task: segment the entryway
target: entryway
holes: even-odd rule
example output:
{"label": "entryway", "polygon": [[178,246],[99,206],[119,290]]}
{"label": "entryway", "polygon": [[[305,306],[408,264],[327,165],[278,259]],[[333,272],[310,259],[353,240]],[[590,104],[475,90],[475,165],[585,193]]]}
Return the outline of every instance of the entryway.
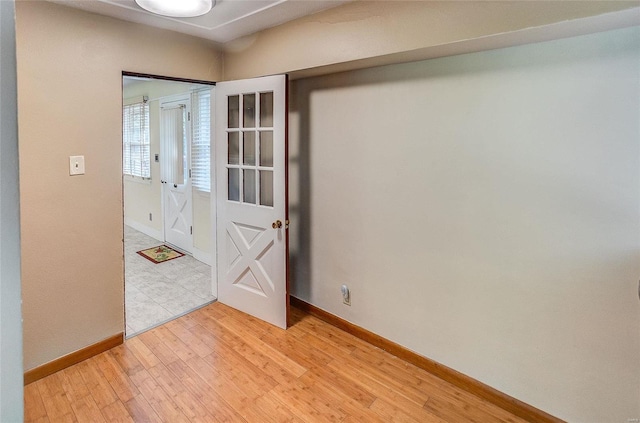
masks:
{"label": "entryway", "polygon": [[[288,318],[287,248],[288,232],[286,134],[286,77],[282,75],[219,83],[215,97],[210,85],[196,84],[187,91],[164,93],[162,89],[145,85],[137,90],[126,88],[142,78],[124,73],[123,78],[123,166],[125,225],[165,244],[154,247],[159,253],[170,247],[215,267],[210,274],[211,297],[219,297],[221,302],[286,330]],[[146,269],[153,273],[142,276],[146,298],[156,294],[161,306],[176,298],[169,289],[183,290],[172,285],[185,276],[179,265],[170,283],[164,283],[157,289],[146,286],[158,275],[157,266],[175,266],[166,261]],[[142,289],[133,285],[127,289],[127,301],[142,297]],[[127,336],[150,328],[139,330],[127,324]],[[135,257],[131,256],[125,266],[136,270]],[[125,287],[134,275],[125,269]],[[126,306],[128,313],[145,307]],[[144,83],[160,84],[167,81],[150,80]],[[213,124],[213,103],[217,125]],[[183,255],[173,260],[185,260]]]}
{"label": "entryway", "polygon": [[[210,174],[211,122],[211,85],[124,75],[123,80],[123,156],[125,291],[125,333],[128,338],[214,301],[211,266],[216,251],[211,235],[212,227]],[[168,248],[176,250],[176,258],[157,262],[140,254],[142,250],[151,249],[150,254]]]}
{"label": "entryway", "polygon": [[156,264],[136,253],[158,245],[158,241],[128,226],[125,226],[125,278],[126,332],[127,338],[194,310],[215,300],[211,292],[211,267],[205,263],[199,262],[189,255],[185,255],[179,258]]}

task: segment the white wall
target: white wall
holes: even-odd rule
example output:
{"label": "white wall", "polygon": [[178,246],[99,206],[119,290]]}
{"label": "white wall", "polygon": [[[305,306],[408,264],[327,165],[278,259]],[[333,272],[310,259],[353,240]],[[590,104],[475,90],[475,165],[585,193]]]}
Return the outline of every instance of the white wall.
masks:
{"label": "white wall", "polygon": [[17,112],[16,96],[15,14],[13,1],[0,1],[0,191],[0,422],[17,422],[23,420],[22,334],[20,283],[20,248],[19,225]]}
{"label": "white wall", "polygon": [[[290,140],[293,294],[307,301],[565,420],[580,422],[621,422],[640,417],[640,304],[637,297],[640,268],[640,27],[467,55],[371,69],[296,81],[292,84]],[[339,285],[347,283],[352,291],[352,307],[342,305]]]}

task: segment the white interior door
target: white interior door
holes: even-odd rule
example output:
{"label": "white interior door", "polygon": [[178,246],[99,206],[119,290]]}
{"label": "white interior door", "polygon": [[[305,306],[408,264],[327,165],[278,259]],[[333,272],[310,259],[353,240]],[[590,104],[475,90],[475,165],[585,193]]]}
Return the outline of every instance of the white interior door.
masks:
{"label": "white interior door", "polygon": [[161,107],[161,175],[164,209],[164,233],[166,242],[188,253],[192,252],[193,243],[192,226],[192,196],[190,170],[189,114],[190,110],[189,103],[187,99],[176,102],[164,103]]}
{"label": "white interior door", "polygon": [[286,76],[280,75],[248,80],[226,82],[217,84],[215,94],[216,133],[215,162],[216,187],[218,274],[218,300],[224,303],[282,328],[287,327],[288,292],[286,276],[287,242],[286,166]]}

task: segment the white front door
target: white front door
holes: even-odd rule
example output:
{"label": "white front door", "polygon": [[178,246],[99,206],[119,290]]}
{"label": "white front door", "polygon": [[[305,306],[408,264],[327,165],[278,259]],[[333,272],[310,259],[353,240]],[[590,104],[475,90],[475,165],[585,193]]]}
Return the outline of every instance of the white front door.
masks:
{"label": "white front door", "polygon": [[215,90],[216,143],[215,154],[218,272],[218,301],[283,328],[287,327],[288,294],[286,265],[287,254],[286,141],[286,76],[281,75],[247,80],[218,83]]}
{"label": "white front door", "polygon": [[191,253],[193,245],[192,224],[192,206],[190,168],[190,134],[189,121],[190,105],[188,99],[180,99],[182,100],[161,104],[161,175],[164,209],[164,227],[165,241],[185,252]]}

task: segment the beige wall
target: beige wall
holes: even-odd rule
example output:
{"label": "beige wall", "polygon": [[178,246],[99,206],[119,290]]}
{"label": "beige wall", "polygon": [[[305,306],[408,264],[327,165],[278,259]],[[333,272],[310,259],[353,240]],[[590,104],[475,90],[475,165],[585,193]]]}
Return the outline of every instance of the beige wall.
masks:
{"label": "beige wall", "polygon": [[[70,9],[46,2],[31,1],[17,3],[18,84],[21,194],[24,343],[24,365],[27,370],[123,331],[123,284],[121,138],[121,71],[129,71],[203,80],[220,80],[222,62],[216,50],[202,40]],[[86,175],[72,177],[68,176],[68,159],[69,155],[84,155],[86,159]]]}
{"label": "beige wall", "polygon": [[[225,44],[224,78],[229,80],[280,73],[318,74],[377,65],[483,50],[506,44],[512,45],[566,35],[568,21],[639,6],[637,1],[554,1],[550,2],[528,1],[358,1],[305,17]],[[562,22],[562,28],[543,27],[545,29],[522,34],[517,32]],[[584,31],[579,27],[570,27],[574,31]]]}
{"label": "beige wall", "polygon": [[[623,422],[640,415],[640,348],[638,286],[640,271],[640,78],[640,27],[538,44],[293,81],[291,95],[290,145],[291,251],[293,295],[570,422]],[[352,306],[342,305],[340,285],[350,286]]]}

